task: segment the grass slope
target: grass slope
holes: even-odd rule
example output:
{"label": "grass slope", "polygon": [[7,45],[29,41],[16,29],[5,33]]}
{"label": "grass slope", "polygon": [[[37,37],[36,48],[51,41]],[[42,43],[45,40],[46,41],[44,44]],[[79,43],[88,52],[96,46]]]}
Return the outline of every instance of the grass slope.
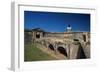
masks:
{"label": "grass slope", "polygon": [[49,60],[55,60],[55,58],[51,56],[46,53],[45,53],[38,48],[34,45],[29,44],[25,44],[24,55],[24,61],[36,61]]}

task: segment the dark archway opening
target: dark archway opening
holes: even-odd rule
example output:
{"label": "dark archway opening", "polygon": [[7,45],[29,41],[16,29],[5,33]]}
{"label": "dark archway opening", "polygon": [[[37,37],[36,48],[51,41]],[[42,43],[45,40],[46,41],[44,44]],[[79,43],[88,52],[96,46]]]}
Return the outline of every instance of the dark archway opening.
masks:
{"label": "dark archway opening", "polygon": [[43,31],[43,36],[44,38],[45,34]]}
{"label": "dark archway opening", "polygon": [[49,44],[48,48],[49,46],[49,50],[50,49],[54,51],[54,48],[52,44]]}
{"label": "dark archway opening", "polygon": [[82,46],[80,45],[82,44],[80,44],[77,56],[77,59],[86,59],[86,55],[85,54]]}
{"label": "dark archway opening", "polygon": [[61,47],[58,47],[57,50],[62,54],[67,57],[67,52],[66,52],[65,48]]}
{"label": "dark archway opening", "polygon": [[36,38],[40,38],[40,34],[36,34]]}
{"label": "dark archway opening", "polygon": [[83,35],[83,39],[85,43],[86,41],[86,35]]}

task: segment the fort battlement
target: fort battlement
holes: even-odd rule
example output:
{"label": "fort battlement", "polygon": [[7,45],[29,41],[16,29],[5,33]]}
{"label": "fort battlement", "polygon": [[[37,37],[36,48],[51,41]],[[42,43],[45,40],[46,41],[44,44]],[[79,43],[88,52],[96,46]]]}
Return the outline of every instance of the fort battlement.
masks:
{"label": "fort battlement", "polygon": [[85,32],[79,31],[75,32],[71,31],[72,29],[70,27],[70,25],[67,29],[69,30],[65,32],[47,32],[39,28],[32,29],[31,31],[25,31],[25,40],[26,44],[28,42],[34,43],[38,43],[42,45],[40,46],[43,46],[54,51],[54,53],[57,53],[58,52],[64,55],[64,57],[65,55],[67,59],[76,59],[80,58],[78,59],[85,58],[90,58],[90,32]]}

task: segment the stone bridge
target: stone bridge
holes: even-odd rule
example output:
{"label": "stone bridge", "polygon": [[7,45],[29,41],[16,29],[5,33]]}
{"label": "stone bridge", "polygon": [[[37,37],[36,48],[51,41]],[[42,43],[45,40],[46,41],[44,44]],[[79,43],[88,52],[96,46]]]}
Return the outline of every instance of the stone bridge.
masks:
{"label": "stone bridge", "polygon": [[90,44],[88,43],[86,43],[82,41],[80,41],[76,39],[69,39],[69,38],[67,39],[65,38],[66,39],[62,38],[52,37],[54,38],[48,37],[44,37],[46,38],[36,39],[35,38],[34,42],[37,43],[41,44],[41,46],[45,46],[46,48],[51,50],[55,52],[53,53],[57,55],[59,53],[60,53],[66,57],[66,59],[77,59],[90,58],[90,46],[89,48]]}

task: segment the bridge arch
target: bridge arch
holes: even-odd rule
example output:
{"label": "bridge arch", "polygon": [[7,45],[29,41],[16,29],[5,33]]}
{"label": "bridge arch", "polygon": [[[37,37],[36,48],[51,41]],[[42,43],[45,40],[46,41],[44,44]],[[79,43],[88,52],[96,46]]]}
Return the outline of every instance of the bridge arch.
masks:
{"label": "bridge arch", "polygon": [[67,49],[61,46],[58,46],[57,51],[67,57],[68,55],[66,50]]}
{"label": "bridge arch", "polygon": [[50,50],[54,51],[55,49],[56,48],[52,45],[54,44],[49,44],[48,47]]}

